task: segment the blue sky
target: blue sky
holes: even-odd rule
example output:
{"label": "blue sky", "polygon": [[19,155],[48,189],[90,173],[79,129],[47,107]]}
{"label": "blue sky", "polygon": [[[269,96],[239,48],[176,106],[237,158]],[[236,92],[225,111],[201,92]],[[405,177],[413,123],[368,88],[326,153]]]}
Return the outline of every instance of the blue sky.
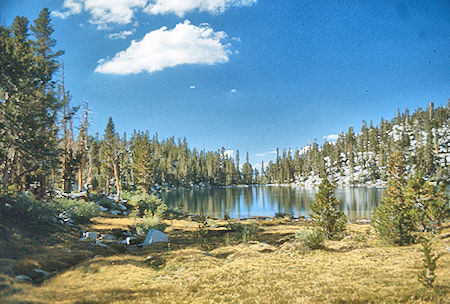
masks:
{"label": "blue sky", "polygon": [[192,148],[216,150],[222,147],[233,150],[240,149],[241,159],[248,150],[253,164],[271,159],[275,148],[302,147],[316,138],[321,143],[324,136],[346,131],[350,125],[359,130],[362,120],[378,122],[381,117],[391,118],[398,109],[425,107],[431,100],[437,105],[446,104],[450,94],[450,2],[446,0],[424,1],[381,1],[223,0],[4,0],[0,2],[1,23],[8,26],[18,14],[34,20],[44,6],[52,10],[57,48],[66,51],[61,60],[65,62],[66,82],[76,106],[87,100],[92,110],[92,132],[103,132],[109,115],[113,117],[118,131],[130,133],[135,129],[158,132],[161,137],[185,137]]}

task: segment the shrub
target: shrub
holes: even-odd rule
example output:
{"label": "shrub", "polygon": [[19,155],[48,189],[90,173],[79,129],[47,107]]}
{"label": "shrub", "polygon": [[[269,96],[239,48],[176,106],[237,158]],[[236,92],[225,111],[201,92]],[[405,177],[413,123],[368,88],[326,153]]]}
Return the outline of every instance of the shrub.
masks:
{"label": "shrub", "polygon": [[15,195],[17,196],[0,196],[0,222],[12,222],[18,223],[22,222],[27,224],[27,226],[31,226],[54,223],[55,217],[58,211],[52,205],[45,201],[38,201],[31,193],[26,192]]}
{"label": "shrub", "polygon": [[294,218],[294,214],[291,210],[290,212],[279,212],[275,213],[274,217],[277,218],[286,218],[290,220],[292,220]]}
{"label": "shrub", "polygon": [[255,222],[248,224],[237,223],[229,222],[227,228],[231,231],[236,232],[239,239],[245,243],[256,238],[257,233],[259,229],[258,224]]}
{"label": "shrub", "polygon": [[[159,198],[152,194],[149,194],[145,192],[138,192],[130,197],[127,203],[133,207],[131,214],[135,216],[143,216],[146,210],[149,210],[153,215],[158,208],[158,207],[164,205],[165,207],[164,211],[167,209],[165,204]],[[160,218],[164,217],[161,213]],[[163,209],[158,209],[161,210]]]}
{"label": "shrub", "polygon": [[83,200],[77,200],[65,198],[56,198],[52,200],[52,204],[58,213],[65,212],[70,219],[75,223],[83,224],[89,222],[90,219],[98,215],[100,211],[100,207],[95,204],[96,203],[91,202],[87,202]]}
{"label": "shrub", "polygon": [[[136,231],[138,234],[143,235],[147,234],[150,229],[155,229],[160,231],[164,231],[167,226],[163,223],[159,215],[164,212],[163,210],[159,210],[153,214],[148,210],[146,211],[145,211],[144,215],[141,221],[135,223]],[[161,208],[165,208],[162,206],[158,207]]]}
{"label": "shrub", "polygon": [[315,195],[315,200],[310,207],[312,212],[311,215],[312,222],[315,228],[319,229],[323,234],[325,238],[330,239],[340,238],[345,230],[345,227],[347,220],[343,212],[339,208],[341,202],[334,197],[335,186],[325,177],[319,186],[319,192]]}
{"label": "shrub", "polygon": [[102,194],[102,195],[97,196],[94,200],[96,202],[101,206],[110,210],[111,210],[115,209],[116,205],[116,202],[113,200],[109,198]]}
{"label": "shrub", "polygon": [[321,230],[317,229],[315,229],[311,231],[307,229],[303,229],[298,231],[295,233],[295,238],[299,241],[301,246],[313,250],[321,248],[324,240],[325,239],[323,234]]}

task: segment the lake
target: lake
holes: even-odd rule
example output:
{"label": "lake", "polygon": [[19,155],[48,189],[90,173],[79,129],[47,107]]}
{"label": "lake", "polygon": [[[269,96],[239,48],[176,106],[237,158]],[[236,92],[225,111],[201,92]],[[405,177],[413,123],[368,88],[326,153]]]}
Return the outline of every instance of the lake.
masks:
{"label": "lake", "polygon": [[[162,193],[162,198],[170,208],[177,208],[192,214],[199,214],[202,210],[208,215],[216,217],[223,217],[226,212],[233,218],[247,218],[253,216],[273,216],[278,212],[293,212],[295,216],[303,216],[308,217],[310,210],[309,206],[313,202],[314,196],[318,189],[311,188],[284,186],[261,185],[243,186],[223,188],[216,188],[172,191]],[[379,203],[385,189],[354,187],[356,188],[340,188],[336,189],[336,196],[341,202],[341,206],[349,220],[366,219],[370,218],[374,209]]]}

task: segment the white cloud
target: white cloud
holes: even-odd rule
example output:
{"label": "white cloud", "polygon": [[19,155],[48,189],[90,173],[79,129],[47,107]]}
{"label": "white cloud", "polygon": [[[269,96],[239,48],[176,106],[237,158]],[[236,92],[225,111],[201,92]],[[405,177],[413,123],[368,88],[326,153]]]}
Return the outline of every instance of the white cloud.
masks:
{"label": "white cloud", "polygon": [[229,91],[232,93],[236,93],[237,91],[237,89],[234,89],[234,88]]}
{"label": "white cloud", "polygon": [[65,0],[63,6],[68,10],[64,12],[55,11],[51,14],[56,17],[59,17],[64,19],[71,15],[80,14],[83,10],[89,13],[91,17],[89,22],[96,25],[98,29],[103,29],[108,28],[108,24],[114,23],[115,24],[130,24],[134,15],[134,11],[138,9],[142,9],[147,5],[148,1],[146,0]]}
{"label": "white cloud", "polygon": [[263,157],[267,155],[264,153],[257,153],[256,156],[259,157]]}
{"label": "white cloud", "polygon": [[136,30],[134,29],[133,29],[129,31],[123,31],[116,33],[112,33],[107,35],[107,38],[114,40],[121,39],[126,39],[126,37],[134,34]]}
{"label": "white cloud", "polygon": [[231,158],[233,155],[234,151],[232,150],[226,150],[224,153],[225,156],[229,158]]}
{"label": "white cloud", "polygon": [[196,87],[195,85],[192,85],[188,88],[193,89],[197,88]]}
{"label": "white cloud", "polygon": [[64,19],[72,15],[79,14],[84,11],[90,14],[90,18],[89,22],[97,26],[98,29],[105,29],[109,28],[109,24],[130,24],[136,11],[143,11],[153,15],[173,13],[182,18],[186,13],[193,11],[206,12],[214,14],[223,13],[228,7],[240,7],[253,5],[258,0],[65,0],[63,6],[66,11],[53,11],[52,16]]}
{"label": "white cloud", "polygon": [[96,67],[95,71],[104,74],[115,74],[124,75],[135,74],[143,72],[153,72],[160,71],[166,68],[184,64],[203,64],[210,65],[227,62],[230,54],[229,44],[223,44],[222,40],[226,38],[226,33],[221,31],[215,32],[211,27],[207,26],[198,27],[193,25],[187,20],[182,23],[177,24],[174,29],[170,30],[164,27],[146,34],[142,40],[138,41],[132,40],[131,45],[125,50],[118,53],[111,59],[107,59]]}
{"label": "white cloud", "polygon": [[154,0],[149,3],[144,10],[146,12],[154,15],[163,14],[168,14],[172,13],[182,18],[186,13],[196,10],[200,12],[206,12],[210,13],[215,14],[223,13],[226,9],[233,6],[236,7],[248,6],[252,5],[258,1],[256,0]]}
{"label": "white cloud", "polygon": [[331,135],[324,136],[323,139],[329,142],[332,142],[337,141],[337,140],[339,136],[338,134],[329,134]]}
{"label": "white cloud", "polygon": [[52,16],[57,17],[62,19],[66,19],[68,17],[72,15],[81,13],[82,11],[83,6],[82,1],[78,0],[65,0],[63,6],[68,10],[64,12],[56,11],[52,11],[51,14]]}

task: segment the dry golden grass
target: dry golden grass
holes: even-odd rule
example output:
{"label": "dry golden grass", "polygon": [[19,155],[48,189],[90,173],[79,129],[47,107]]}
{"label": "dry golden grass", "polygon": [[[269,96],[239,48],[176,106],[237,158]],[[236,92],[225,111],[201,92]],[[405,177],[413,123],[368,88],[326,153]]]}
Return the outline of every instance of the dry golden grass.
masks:
{"label": "dry golden grass", "polygon": [[[169,225],[167,231],[173,243],[169,251],[163,246],[150,247],[122,254],[105,255],[87,260],[46,281],[39,288],[28,284],[14,282],[10,293],[0,301],[5,304],[12,303],[400,303],[450,303],[450,254],[445,248],[450,245],[450,226],[446,228],[434,244],[434,251],[442,255],[438,262],[437,278],[434,290],[427,290],[417,281],[417,274],[421,266],[422,253],[419,245],[396,247],[381,246],[369,225],[348,225],[348,237],[340,241],[327,241],[323,250],[301,252],[292,240],[295,231],[308,224],[302,221],[260,225],[262,229],[257,236],[257,241],[241,244],[234,242],[226,247],[224,240],[226,232],[224,226],[225,222],[217,221],[218,226],[211,236],[211,257],[196,244],[195,231],[197,224],[187,220],[167,221]],[[129,225],[128,219],[97,218],[90,228],[105,229],[121,229]]]}

